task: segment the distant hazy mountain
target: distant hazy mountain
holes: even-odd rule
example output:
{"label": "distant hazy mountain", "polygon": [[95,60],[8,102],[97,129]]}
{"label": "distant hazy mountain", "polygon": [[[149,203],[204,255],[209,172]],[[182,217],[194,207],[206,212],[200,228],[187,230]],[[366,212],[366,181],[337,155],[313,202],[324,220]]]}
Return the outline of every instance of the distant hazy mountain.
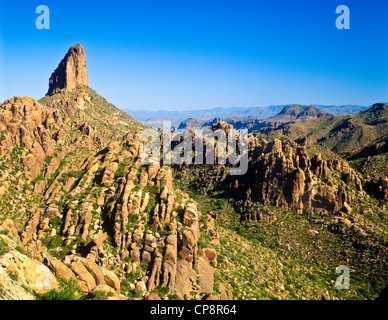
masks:
{"label": "distant hazy mountain", "polygon": [[349,105],[336,106],[332,105],[331,106],[317,105],[316,105],[310,105],[321,109],[322,109],[334,115],[343,115],[354,114],[368,109],[370,106]]}
{"label": "distant hazy mountain", "polygon": [[306,121],[312,119],[319,118],[325,116],[331,116],[333,115],[319,108],[312,106],[295,105],[291,105],[283,108],[281,112],[274,116],[268,120],[275,121],[287,122],[294,121]]}
{"label": "distant hazy mountain", "polygon": [[333,116],[329,113],[316,107],[299,105],[290,105],[282,108],[280,112],[273,116],[267,119],[263,119],[248,117],[217,117],[209,121],[207,121],[191,118],[183,121],[179,124],[178,129],[192,128],[209,127],[218,122],[223,121],[233,125],[235,129],[248,129],[249,131],[258,130],[264,128],[275,128],[284,123],[293,121],[296,122],[302,122],[326,116]]}
{"label": "distant hazy mountain", "polygon": [[329,117],[323,117],[302,123],[284,123],[274,130],[281,132],[292,139],[296,139],[303,136],[307,137],[311,143],[317,143],[327,148],[345,158],[350,159],[355,159],[379,154],[388,152],[388,104],[378,103],[366,110],[352,115],[341,115]]}
{"label": "distant hazy mountain", "polygon": [[[171,121],[173,128],[198,127],[209,123],[213,123],[213,119],[220,119],[232,124],[236,127],[248,125],[252,127],[257,126],[258,122],[263,123],[257,120],[268,119],[277,115],[287,106],[299,106],[295,104],[290,105],[274,105],[263,107],[243,107],[221,108],[174,111],[159,110],[161,111],[125,110],[137,120],[150,127],[158,128],[162,128],[163,121],[167,120]],[[315,107],[323,110],[333,115],[346,115],[356,113],[368,109],[366,106],[352,105],[335,106],[333,105],[326,106],[322,105],[311,105],[307,107]]]}

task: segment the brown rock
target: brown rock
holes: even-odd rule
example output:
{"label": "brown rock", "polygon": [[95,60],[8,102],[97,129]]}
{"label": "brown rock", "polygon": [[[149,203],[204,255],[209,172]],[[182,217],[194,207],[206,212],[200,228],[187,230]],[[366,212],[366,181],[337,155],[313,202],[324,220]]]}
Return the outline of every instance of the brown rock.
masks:
{"label": "brown rock", "polygon": [[227,271],[229,268],[229,264],[228,259],[227,261],[226,259],[222,261],[220,265],[223,270]]}
{"label": "brown rock", "polygon": [[108,295],[108,299],[106,300],[117,300],[118,298],[116,291],[114,289],[107,285],[99,285],[93,289],[92,292],[93,293],[99,292],[103,292],[107,294]]}
{"label": "brown rock", "polygon": [[104,279],[106,284],[114,289],[119,295],[120,291],[120,281],[115,273],[106,269],[102,268],[102,271],[104,275]]}
{"label": "brown rock", "polygon": [[68,280],[71,279],[76,279],[76,277],[72,270],[69,268],[63,263],[57,259],[53,257],[45,260],[45,263],[52,271],[57,277],[60,277]]}
{"label": "brown rock", "polygon": [[50,78],[49,83],[49,89],[47,94],[51,95],[61,91],[61,90],[70,91],[74,89],[77,84],[88,86],[88,78],[86,64],[86,54],[85,50],[83,46],[78,44],[69,49],[63,60],[60,63],[57,69],[53,73]]}
{"label": "brown rock", "polygon": [[99,266],[92,261],[88,259],[80,257],[77,257],[74,259],[82,263],[93,277],[94,277],[97,286],[101,285],[105,285],[105,278],[104,274]]}
{"label": "brown rock", "polygon": [[147,300],[161,300],[161,299],[157,294],[153,293],[151,293],[151,295],[150,293],[146,299]]}
{"label": "brown rock", "polygon": [[204,257],[200,257],[198,260],[198,268],[200,279],[200,287],[201,292],[211,293],[213,292],[215,268],[212,267]]}
{"label": "brown rock", "polygon": [[217,264],[217,253],[215,249],[205,248],[203,249],[203,253],[206,258],[209,262],[209,263],[213,263],[215,267]]}
{"label": "brown rock", "polygon": [[181,299],[185,299],[185,298],[190,296],[190,293],[192,289],[192,286],[193,282],[196,282],[197,275],[195,271],[193,270],[191,265],[188,261],[184,260],[183,261],[179,261],[177,266],[175,282],[175,291],[174,291]]}
{"label": "brown rock", "polygon": [[77,277],[80,281],[79,282],[80,286],[86,291],[88,292],[92,290],[97,286],[94,277],[91,275],[83,264],[77,261],[72,261],[70,265],[71,270],[75,273]]}

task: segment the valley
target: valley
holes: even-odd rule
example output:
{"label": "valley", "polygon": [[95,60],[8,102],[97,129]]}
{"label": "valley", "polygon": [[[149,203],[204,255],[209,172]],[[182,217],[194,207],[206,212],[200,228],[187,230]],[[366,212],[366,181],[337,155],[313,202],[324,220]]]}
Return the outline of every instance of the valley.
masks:
{"label": "valley", "polygon": [[[142,163],[141,152],[145,144],[140,135],[147,127],[137,116],[129,115],[109,102],[90,87],[86,66],[86,52],[81,44],[71,47],[50,78],[48,94],[39,100],[26,96],[10,98],[0,105],[0,300],[244,300],[291,299],[299,300],[376,299],[387,285],[388,273],[387,263],[388,225],[387,127],[388,107],[384,102],[359,111],[357,106],[347,106],[345,114],[334,115],[336,107],[290,105],[262,110],[232,110],[225,118],[177,120],[183,131],[199,127],[213,130],[248,129],[248,172],[239,176],[230,173],[237,165],[229,162],[209,164],[184,164]],[[339,290],[335,285],[337,277],[336,268],[341,265],[349,266],[351,283],[350,289]],[[261,111],[264,118],[251,116]],[[241,136],[235,150],[241,149]],[[221,141],[216,138],[215,147],[220,147]]]}

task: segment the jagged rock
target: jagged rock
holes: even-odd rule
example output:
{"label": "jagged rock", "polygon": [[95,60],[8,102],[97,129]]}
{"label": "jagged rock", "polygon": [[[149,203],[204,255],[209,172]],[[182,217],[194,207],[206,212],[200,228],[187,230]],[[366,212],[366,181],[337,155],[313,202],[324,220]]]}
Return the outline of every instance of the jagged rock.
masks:
{"label": "jagged rock", "polygon": [[149,280],[148,278],[148,283],[147,287],[149,293],[150,292],[160,283],[160,273],[162,265],[162,260],[160,252],[155,252],[155,257],[150,275]]}
{"label": "jagged rock", "polygon": [[138,281],[136,284],[136,288],[142,292],[144,295],[147,291],[147,289],[146,285],[144,281]]}
{"label": "jagged rock", "polygon": [[[242,179],[246,196],[243,203],[242,210],[246,219],[255,220],[267,220],[271,223],[273,215],[267,217],[266,211],[256,209],[257,203],[270,204],[297,212],[315,212],[321,214],[335,213],[342,209],[346,200],[344,190],[341,185],[335,186],[329,176],[329,170],[338,170],[345,183],[356,186],[358,190],[362,190],[361,181],[347,163],[336,160],[327,161],[323,159],[321,154],[317,154],[310,160],[305,145],[300,145],[290,140],[281,141],[275,138],[272,142],[264,141],[260,144],[256,142],[249,151],[251,160],[247,176],[238,179]],[[236,178],[230,183],[235,184]]]}
{"label": "jagged rock", "polygon": [[176,235],[171,235],[167,237],[165,244],[166,244],[164,256],[164,262],[162,266],[162,272],[163,276],[162,281],[162,286],[168,286],[171,291],[173,291],[175,287],[175,281],[177,265],[177,239]]}
{"label": "jagged rock", "polygon": [[19,244],[20,243],[20,239],[18,234],[18,230],[16,229],[14,221],[10,219],[5,219],[1,225],[0,226],[0,232],[2,231],[6,233],[8,237],[14,241]]}
{"label": "jagged rock", "polygon": [[72,270],[69,268],[63,263],[57,259],[53,257],[49,258],[46,258],[44,262],[52,271],[57,277],[60,277],[68,280],[71,279],[76,279],[76,277]]}
{"label": "jagged rock", "polygon": [[70,268],[74,273],[79,281],[78,282],[82,289],[88,292],[92,291],[97,285],[95,280],[94,278],[89,272],[85,266],[81,263],[79,261],[73,260],[70,264]]}
{"label": "jagged rock", "polygon": [[77,84],[88,86],[88,77],[86,65],[86,54],[85,50],[83,46],[79,44],[71,47],[57,68],[50,77],[48,95],[54,94],[64,90],[65,92],[73,90]]}
{"label": "jagged rock", "polygon": [[188,231],[189,230],[184,230],[182,236],[180,252],[185,260],[186,260],[192,264],[196,256],[195,246],[196,242],[192,232]]}
{"label": "jagged rock", "polygon": [[76,261],[78,261],[83,264],[91,275],[93,276],[97,286],[106,284],[104,278],[105,280],[105,276],[104,273],[99,266],[92,261],[88,259],[80,257],[74,257],[73,259]]}
{"label": "jagged rock", "polygon": [[[17,160],[25,174],[9,175],[11,164],[4,170],[0,170],[0,193],[5,199],[13,193],[18,194],[9,202],[18,217],[18,231],[6,229],[17,238],[20,230],[20,244],[35,257],[44,259],[46,265],[55,275],[68,279],[76,279],[84,291],[90,293],[97,288],[108,285],[114,289],[118,297],[120,290],[120,277],[107,269],[134,271],[140,263],[147,264],[148,268],[141,278],[148,290],[142,286],[142,292],[149,292],[159,285],[169,286],[171,293],[178,289],[183,298],[187,298],[196,279],[197,261],[197,242],[199,238],[199,221],[201,214],[187,194],[177,202],[171,168],[157,164],[143,165],[139,157],[141,146],[140,133],[127,129],[137,122],[127,123],[132,120],[87,87],[86,60],[83,47],[78,45],[71,48],[51,77],[48,95],[40,100],[41,104],[29,97],[11,98],[0,106],[0,156],[6,156],[17,150]],[[67,250],[71,251],[61,260],[51,257],[51,253],[65,254]],[[28,200],[32,207],[27,210],[19,204]],[[214,221],[209,220],[209,232],[214,233]],[[125,258],[132,258],[135,262],[129,268]],[[148,230],[149,222],[152,222],[152,231]],[[125,128],[117,129],[124,124]],[[54,249],[50,246],[59,245]]]}
{"label": "jagged rock", "polygon": [[150,293],[146,299],[147,300],[161,300],[161,298],[155,293]]}

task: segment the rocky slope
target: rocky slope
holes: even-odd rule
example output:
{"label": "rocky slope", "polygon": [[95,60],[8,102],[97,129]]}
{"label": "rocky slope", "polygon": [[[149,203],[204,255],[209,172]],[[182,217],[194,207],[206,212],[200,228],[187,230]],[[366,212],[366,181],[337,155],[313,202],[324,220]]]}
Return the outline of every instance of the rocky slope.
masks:
{"label": "rocky slope", "polygon": [[[249,142],[249,166],[247,174],[243,176],[229,176],[229,166],[189,166],[183,171],[176,167],[175,177],[181,187],[200,203],[201,210],[217,217],[216,221],[224,228],[220,240],[225,242],[217,249],[234,260],[238,257],[225,253],[224,246],[231,246],[228,232],[235,230],[235,236],[251,245],[272,250],[279,250],[291,260],[303,259],[297,263],[300,268],[318,268],[313,273],[318,282],[326,282],[324,269],[330,265],[333,269],[344,261],[352,266],[355,278],[360,279],[360,291],[367,283],[377,291],[367,294],[375,297],[386,285],[387,238],[386,193],[386,177],[374,188],[381,191],[370,192],[373,181],[351,167],[348,162],[325,148],[312,148],[305,138],[294,141],[286,138],[268,140],[250,135]],[[260,298],[269,294],[259,290],[260,284],[247,289],[251,298]],[[340,296],[329,291],[316,294],[328,297],[334,294],[331,298]],[[281,293],[277,287],[275,296],[285,298],[287,293]],[[284,259],[275,254],[273,259],[284,264]],[[239,279],[244,272],[235,270],[235,276]],[[308,296],[307,292],[302,290],[296,296]],[[257,274],[261,274],[261,268],[257,265]],[[313,284],[309,284],[304,290],[310,290]],[[354,298],[357,294],[357,290],[352,293]]]}
{"label": "rocky slope", "polygon": [[[87,86],[86,55],[81,45],[71,48],[51,78],[49,94],[38,101],[29,97],[12,97],[0,105],[0,299],[7,299],[326,299],[368,299],[376,297],[387,282],[387,215],[388,179],[383,175],[368,177],[328,148],[312,143],[317,123],[335,123],[339,118],[326,116],[297,126],[285,125],[280,128],[311,129],[310,138],[299,137],[292,139],[276,132],[249,136],[249,166],[247,175],[231,176],[229,164],[177,166],[143,165],[140,159],[140,132],[145,127],[111,104]],[[377,104],[374,109],[346,118],[372,127],[360,141],[373,140],[378,128],[382,128],[386,106]],[[350,265],[353,280],[351,290],[341,291],[334,288],[335,267],[341,264]],[[212,129],[232,129],[230,124],[219,122],[212,124]],[[288,112],[290,117],[305,116],[299,112]]]}
{"label": "rocky slope", "polygon": [[[185,194],[173,187],[170,168],[157,165],[142,166],[139,156],[141,145],[139,133],[143,126],[115,107],[85,85],[84,68],[84,49],[78,45],[72,47],[50,80],[50,95],[38,101],[29,97],[16,97],[9,99],[0,106],[0,181],[2,238],[0,255],[2,288],[0,297],[6,299],[19,299],[61,297],[68,295],[78,298],[94,298],[101,296],[118,299],[137,298],[167,299],[167,293],[170,298],[200,298],[212,289],[211,284],[202,289],[199,278],[202,273],[202,284],[211,283],[212,271],[209,260],[199,258],[197,242],[199,237],[201,213],[197,209],[197,205]],[[38,292],[36,278],[50,281]],[[15,259],[22,261],[15,267],[8,261]],[[57,79],[56,89],[51,90],[53,77]]]}
{"label": "rocky slope", "polygon": [[387,104],[382,103],[378,103],[366,110],[352,115],[344,116],[325,117],[303,123],[302,125],[298,124],[288,123],[282,125],[275,130],[293,139],[296,139],[303,136],[307,136],[309,143],[317,143],[348,159],[356,159],[362,157],[375,155],[387,152],[387,134],[388,108]]}

